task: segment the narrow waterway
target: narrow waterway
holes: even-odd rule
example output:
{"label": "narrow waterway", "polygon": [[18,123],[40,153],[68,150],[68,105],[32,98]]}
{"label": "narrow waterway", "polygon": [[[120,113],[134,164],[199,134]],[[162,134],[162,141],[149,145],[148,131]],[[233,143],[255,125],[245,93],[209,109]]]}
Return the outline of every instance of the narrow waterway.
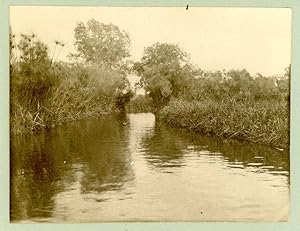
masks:
{"label": "narrow waterway", "polygon": [[289,209],[289,156],[287,152],[256,145],[196,135],[183,130],[168,127],[156,121],[152,113],[140,113],[105,117],[75,122],[32,135],[14,137],[11,141],[11,189],[10,210],[12,222],[71,222],[140,221],[284,221],[288,219]]}

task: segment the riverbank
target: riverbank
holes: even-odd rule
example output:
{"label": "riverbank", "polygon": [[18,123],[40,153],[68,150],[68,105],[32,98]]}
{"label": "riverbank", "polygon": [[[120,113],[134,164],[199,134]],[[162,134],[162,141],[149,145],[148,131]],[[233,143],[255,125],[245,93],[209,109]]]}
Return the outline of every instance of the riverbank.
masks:
{"label": "riverbank", "polygon": [[266,100],[262,100],[255,102],[247,101],[243,102],[239,102],[235,100],[225,99],[217,101],[217,100],[208,99],[201,101],[188,101],[181,99],[176,99],[172,101],[160,111],[159,116],[164,122],[173,126],[185,128],[197,132],[205,134],[212,134],[220,137],[244,140],[255,143],[264,144],[283,149],[288,149],[289,145],[289,106],[287,101]]}
{"label": "riverbank", "polygon": [[17,69],[11,75],[11,94],[10,117],[10,131],[14,135],[46,129],[72,121],[79,120],[89,117],[97,117],[122,110],[123,105],[129,96],[122,92],[126,86],[127,83],[121,75],[113,71],[92,67],[74,66],[70,66],[66,64],[58,64],[46,70],[44,75],[32,73],[27,76]]}
{"label": "riverbank", "polygon": [[10,32],[10,130],[12,135],[35,131],[44,129],[72,121],[83,119],[89,117],[95,117],[111,113],[125,110],[125,106],[133,95],[129,87],[129,83],[126,77],[126,66],[120,65],[113,67],[104,62],[101,66],[95,62],[85,62],[76,55],[72,63],[56,61],[62,48],[66,45],[63,42],[55,41],[55,49],[50,56],[48,46],[40,41],[35,34],[27,35],[22,33],[17,40],[15,35]]}

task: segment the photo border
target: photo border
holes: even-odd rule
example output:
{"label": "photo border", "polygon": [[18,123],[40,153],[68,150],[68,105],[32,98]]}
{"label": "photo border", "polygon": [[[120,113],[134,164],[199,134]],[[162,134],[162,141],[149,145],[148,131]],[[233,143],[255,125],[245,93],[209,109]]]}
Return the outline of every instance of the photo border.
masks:
{"label": "photo border", "polygon": [[[59,231],[68,230],[76,231],[85,229],[99,231],[107,230],[114,231],[136,231],[145,230],[149,231],[190,230],[194,231],[199,230],[216,230],[229,231],[233,230],[266,231],[295,231],[300,230],[300,132],[300,126],[296,118],[300,118],[300,107],[298,107],[300,98],[300,0],[253,0],[249,1],[235,0],[190,0],[186,1],[178,0],[153,0],[151,1],[127,0],[36,0],[0,0],[0,78],[0,188],[0,231],[23,230],[55,230]],[[9,6],[25,5],[32,6],[36,5],[41,6],[128,6],[140,7],[138,6],[182,7],[184,11],[187,4],[191,7],[256,7],[275,8],[280,7],[291,8],[292,12],[292,33],[291,56],[291,69],[290,136],[290,207],[289,222],[274,222],[270,223],[260,222],[256,223],[228,222],[136,222],[96,223],[64,224],[10,224],[9,219],[9,187],[10,183],[9,174],[9,68]]]}

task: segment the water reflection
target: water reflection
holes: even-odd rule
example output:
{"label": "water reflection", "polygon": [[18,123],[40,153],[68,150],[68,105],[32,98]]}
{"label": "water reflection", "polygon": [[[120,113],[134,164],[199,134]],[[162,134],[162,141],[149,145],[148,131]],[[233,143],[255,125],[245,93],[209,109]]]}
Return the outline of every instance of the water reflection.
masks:
{"label": "water reflection", "polygon": [[226,167],[231,168],[240,168],[244,169],[248,168],[258,172],[262,172],[267,171],[276,174],[289,175],[289,151],[280,151],[267,146],[232,140],[226,140],[216,137],[205,136],[197,134],[181,129],[169,127],[160,122],[156,122],[154,128],[148,132],[142,140],[141,145],[144,149],[144,155],[148,162],[158,167],[168,167],[185,166],[184,161],[185,157],[191,157],[192,154],[199,156],[207,155],[211,162],[221,161],[226,163]]}
{"label": "water reflection", "polygon": [[194,134],[187,131],[169,127],[156,121],[153,114],[122,114],[98,119],[92,119],[76,122],[34,135],[11,137],[11,221],[16,222],[82,222],[119,221],[261,221],[287,220],[288,215],[289,187],[289,156],[287,151],[278,151],[267,147]]}
{"label": "water reflection", "polygon": [[[18,152],[19,156],[11,155],[11,205],[14,209],[11,215],[12,219],[23,217],[28,217],[51,216],[54,205],[52,198],[59,190],[57,183],[61,176],[60,165],[59,167],[58,162],[53,159],[56,157],[52,151],[48,149],[48,140],[44,134],[39,135],[34,137],[30,136],[24,137],[24,139],[19,138],[15,138],[11,145],[11,153]],[[17,151],[21,149],[21,153]]]}
{"label": "water reflection", "polygon": [[108,117],[101,120],[93,120],[83,121],[66,126],[63,126],[34,136],[14,137],[11,143],[11,220],[39,217],[51,217],[54,209],[54,203],[55,197],[58,193],[74,189],[74,185],[79,179],[80,191],[82,195],[90,192],[99,192],[110,190],[118,190],[122,188],[125,182],[134,178],[134,174],[130,167],[130,154],[127,149],[128,143],[128,130],[123,124],[126,120],[126,116],[115,118]]}
{"label": "water reflection", "polygon": [[184,154],[184,150],[187,145],[186,141],[180,137],[180,134],[168,129],[162,124],[156,123],[153,129],[146,134],[141,141],[141,145],[144,149],[144,156],[147,160],[150,163],[157,167],[177,167],[184,166],[184,160],[183,158]]}

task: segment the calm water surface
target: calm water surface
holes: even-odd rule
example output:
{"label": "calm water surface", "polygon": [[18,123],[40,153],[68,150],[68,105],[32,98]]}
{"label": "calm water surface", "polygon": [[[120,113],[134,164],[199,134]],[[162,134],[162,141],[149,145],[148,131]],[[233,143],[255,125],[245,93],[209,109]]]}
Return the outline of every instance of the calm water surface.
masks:
{"label": "calm water surface", "polygon": [[254,145],[199,136],[178,129],[167,127],[155,121],[154,114],[129,114],[75,122],[34,135],[14,137],[11,144],[11,222],[92,222],[115,221],[283,221],[288,219],[289,205],[289,158],[288,153]]}

